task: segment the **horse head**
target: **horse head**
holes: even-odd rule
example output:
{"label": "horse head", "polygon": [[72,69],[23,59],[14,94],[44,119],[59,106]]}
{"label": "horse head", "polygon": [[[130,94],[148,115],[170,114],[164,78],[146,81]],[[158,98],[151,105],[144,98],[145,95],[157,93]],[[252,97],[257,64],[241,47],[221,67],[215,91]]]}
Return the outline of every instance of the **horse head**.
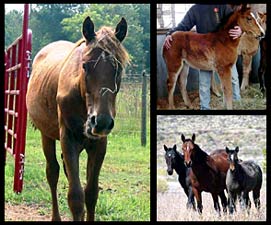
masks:
{"label": "horse head", "polygon": [[178,153],[177,152],[177,148],[175,144],[172,148],[169,148],[165,145],[164,144],[164,149],[166,153],[165,154],[165,158],[167,166],[167,171],[168,175],[172,175],[173,173],[173,169],[176,164],[176,158]]}
{"label": "horse head", "polygon": [[234,171],[235,170],[235,166],[238,161],[239,161],[238,156],[239,148],[238,146],[234,149],[236,150],[230,150],[227,146],[226,148],[226,152],[228,155],[228,160],[230,164],[230,167],[229,167],[231,171]]}
{"label": "horse head", "polygon": [[195,137],[195,134],[193,134],[191,139],[186,139],[184,135],[182,133],[181,138],[183,142],[182,148],[184,155],[184,163],[187,167],[191,167],[192,166],[192,162],[191,157],[193,153]]}
{"label": "horse head", "polygon": [[84,86],[83,90],[85,97],[87,113],[87,120],[85,124],[85,135],[89,138],[95,138],[106,137],[114,127],[114,120],[116,112],[115,107],[115,102],[117,94],[120,88],[121,79],[121,75],[124,70],[125,65],[129,60],[128,54],[121,43],[125,38],[127,31],[127,22],[123,17],[114,30],[110,28],[106,27],[101,28],[98,32],[95,33],[93,23],[88,16],[83,23],[83,37],[84,35],[86,45],[83,51],[83,59],[82,57],[83,65],[83,77],[80,85]]}
{"label": "horse head", "polygon": [[241,27],[242,31],[248,33],[246,34],[251,35],[258,39],[265,35],[265,32],[263,28],[260,24],[257,19],[253,13],[250,8],[247,8],[246,4],[243,4],[241,8],[236,12],[238,15],[237,24]]}

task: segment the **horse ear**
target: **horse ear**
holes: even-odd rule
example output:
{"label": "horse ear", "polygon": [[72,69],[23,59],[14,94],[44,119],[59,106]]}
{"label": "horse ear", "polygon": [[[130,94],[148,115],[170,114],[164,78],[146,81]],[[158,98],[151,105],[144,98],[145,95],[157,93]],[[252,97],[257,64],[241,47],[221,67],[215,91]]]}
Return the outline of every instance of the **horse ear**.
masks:
{"label": "horse ear", "polygon": [[225,151],[226,149],[226,153],[229,153],[229,149],[226,145]]}
{"label": "horse ear", "polygon": [[185,141],[185,137],[182,133],[181,138],[184,143]]}
{"label": "horse ear", "polygon": [[121,43],[125,37],[127,33],[127,24],[126,20],[122,17],[121,21],[120,21],[116,27],[115,34],[116,37]]}
{"label": "horse ear", "polygon": [[193,133],[192,137],[192,141],[195,142],[195,134]]}
{"label": "horse ear", "polygon": [[239,147],[237,146],[235,150],[237,154],[239,151]]}
{"label": "horse ear", "polygon": [[164,149],[167,153],[168,149],[166,145],[165,146],[164,144]]}
{"label": "horse ear", "polygon": [[177,149],[176,143],[173,147],[173,150],[176,151]]}
{"label": "horse ear", "polygon": [[83,25],[83,32],[82,30],[83,35],[86,40],[87,44],[88,43],[94,39],[96,35],[94,31],[94,25],[92,21],[89,16],[84,20]]}
{"label": "horse ear", "polygon": [[247,4],[241,4],[240,12],[241,10],[241,12],[245,12],[248,8]]}

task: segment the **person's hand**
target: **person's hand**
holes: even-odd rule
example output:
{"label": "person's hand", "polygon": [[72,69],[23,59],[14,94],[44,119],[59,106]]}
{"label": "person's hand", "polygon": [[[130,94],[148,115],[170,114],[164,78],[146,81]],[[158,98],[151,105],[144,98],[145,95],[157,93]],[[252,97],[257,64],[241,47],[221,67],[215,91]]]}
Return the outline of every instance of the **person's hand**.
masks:
{"label": "person's hand", "polygon": [[172,40],[172,37],[173,36],[170,35],[166,36],[166,37],[164,45],[165,46],[167,50],[170,49]]}
{"label": "person's hand", "polygon": [[239,26],[235,26],[234,29],[230,29],[229,32],[229,36],[233,38],[231,39],[236,39],[240,37],[242,35],[242,31],[240,27]]}

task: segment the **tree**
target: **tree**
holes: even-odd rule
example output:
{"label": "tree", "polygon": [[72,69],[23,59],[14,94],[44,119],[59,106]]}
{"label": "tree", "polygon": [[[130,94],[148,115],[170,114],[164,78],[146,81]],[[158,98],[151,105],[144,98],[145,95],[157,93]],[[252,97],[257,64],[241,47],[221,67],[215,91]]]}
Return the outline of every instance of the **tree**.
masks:
{"label": "tree", "polygon": [[15,41],[15,39],[19,37],[21,35],[22,31],[22,27],[23,13],[19,11],[15,10],[12,10],[5,15],[5,48],[6,48]]}

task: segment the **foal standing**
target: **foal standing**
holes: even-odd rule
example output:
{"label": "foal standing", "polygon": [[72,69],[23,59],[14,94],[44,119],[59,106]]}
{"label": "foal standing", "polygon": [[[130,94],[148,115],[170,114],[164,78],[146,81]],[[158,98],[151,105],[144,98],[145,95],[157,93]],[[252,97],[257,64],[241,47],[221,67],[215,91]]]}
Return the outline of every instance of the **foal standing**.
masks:
{"label": "foal standing", "polygon": [[237,196],[242,206],[245,204],[245,207],[249,209],[251,207],[251,203],[249,197],[249,192],[253,190],[253,197],[256,209],[260,209],[260,191],[262,184],[262,172],[260,167],[255,162],[251,161],[239,161],[237,154],[239,150],[237,146],[235,150],[229,150],[226,146],[226,151],[228,155],[228,159],[230,163],[230,167],[227,173],[226,180],[226,184],[228,192],[229,204],[229,212],[232,213],[234,209],[236,211],[235,201]]}
{"label": "foal standing", "polygon": [[188,65],[203,70],[212,70],[218,72],[223,89],[224,97],[224,101],[227,109],[232,109],[232,94],[231,69],[237,59],[237,48],[240,41],[240,38],[234,40],[228,35],[228,31],[232,28],[237,25],[241,27],[242,31],[257,38],[261,37],[264,33],[263,29],[256,20],[250,9],[243,6],[240,10],[233,13],[230,17],[226,24],[220,31],[212,33],[202,34],[191,32],[187,32],[177,31],[172,34],[172,46],[168,51],[164,45],[163,48],[163,57],[166,63],[168,75],[167,83],[168,93],[169,108],[173,110],[174,106],[173,95],[178,78],[179,79],[180,89],[185,103],[189,108],[193,108],[187,94],[186,87],[188,72]]}

